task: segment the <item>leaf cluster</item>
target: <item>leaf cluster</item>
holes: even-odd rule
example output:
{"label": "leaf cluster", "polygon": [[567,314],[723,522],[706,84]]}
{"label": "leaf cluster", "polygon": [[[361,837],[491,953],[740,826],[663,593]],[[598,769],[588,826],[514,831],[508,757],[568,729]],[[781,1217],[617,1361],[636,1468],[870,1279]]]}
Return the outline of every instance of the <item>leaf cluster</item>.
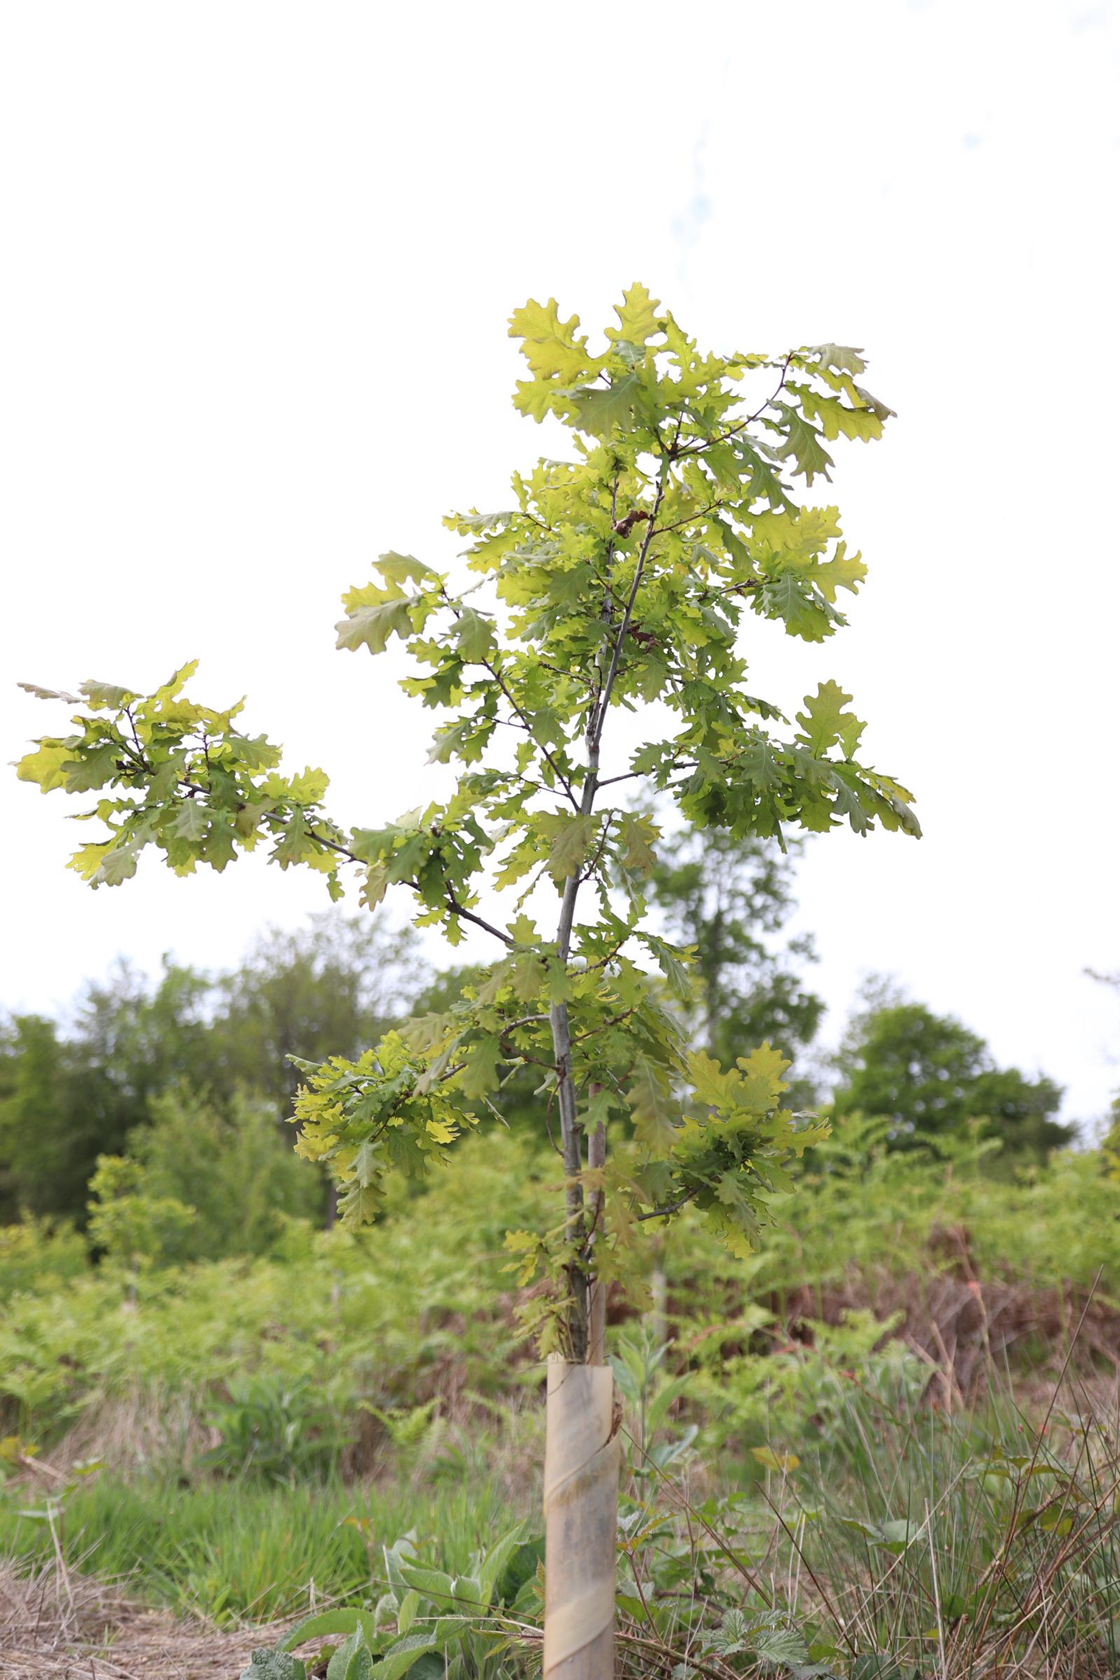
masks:
{"label": "leaf cluster", "polygon": [[201,863],[221,872],[238,854],[266,841],[271,859],[285,869],[299,862],[327,874],[332,896],[337,896],[338,833],[320,812],[329,779],[318,769],[287,777],[277,771],[282,752],[262,735],[249,738],[235,726],[244,701],[220,712],[194,703],[182,693],[198,664],[192,660],[148,696],[105,682],[84,682],[79,696],[23,684],[39,697],[83,706],[71,735],[39,738],[37,749],[18,762],[17,775],[46,793],[58,788],[72,794],[99,793],[96,803],[80,817],[101,822],[103,838],[80,847],[69,863],[91,886],[118,885],[135,874],[140,853],[153,844],[176,875],[191,874]]}

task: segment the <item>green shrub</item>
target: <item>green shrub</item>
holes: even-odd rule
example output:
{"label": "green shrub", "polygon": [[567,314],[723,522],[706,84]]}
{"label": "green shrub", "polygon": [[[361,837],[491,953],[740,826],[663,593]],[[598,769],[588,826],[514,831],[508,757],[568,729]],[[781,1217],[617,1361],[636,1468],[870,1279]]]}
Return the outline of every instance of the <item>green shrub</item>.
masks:
{"label": "green shrub", "polygon": [[[509,1400],[533,1370],[511,1314],[516,1298],[502,1239],[509,1226],[535,1227],[555,1215],[548,1158],[524,1137],[495,1133],[464,1145],[457,1174],[426,1189],[422,1231],[413,1216],[413,1189],[398,1185],[379,1224],[361,1234],[320,1230],[308,1220],[278,1215],[269,1254],[173,1266],[108,1264],[74,1274],[77,1239],[36,1226],[9,1228],[0,1253],[15,1253],[24,1284],[0,1302],[0,1397],[8,1395],[20,1427],[49,1440],[82,1415],[89,1450],[104,1450],[94,1420],[126,1396],[143,1395],[150,1411],[190,1404],[199,1419],[232,1383],[261,1375],[288,1389],[305,1382],[367,1443],[349,1467],[370,1464],[371,1426],[361,1423],[362,1404],[388,1416],[466,1392]],[[662,1244],[675,1342],[673,1368],[699,1367],[706,1423],[749,1445],[773,1408],[819,1409],[812,1373],[834,1361],[871,1375],[892,1355],[881,1349],[870,1364],[851,1347],[819,1358],[802,1348],[782,1354],[788,1322],[813,1320],[819,1345],[839,1301],[898,1303],[876,1280],[916,1278],[922,1288],[965,1261],[986,1284],[1089,1289],[1100,1266],[1099,1299],[1120,1297],[1120,1181],[1101,1152],[1064,1153],[1024,1177],[1004,1183],[985,1174],[981,1149],[963,1147],[943,1161],[881,1149],[874,1125],[851,1121],[820,1149],[798,1197],[775,1199],[776,1225],[760,1255],[737,1261],[687,1215]],[[112,1211],[120,1233],[107,1232],[111,1254],[134,1255],[168,1241],[132,1178]],[[183,1222],[168,1221],[178,1241]],[[868,1323],[874,1341],[885,1329]]]}
{"label": "green shrub", "polygon": [[0,1226],[0,1303],[18,1293],[30,1292],[49,1293],[57,1290],[67,1281],[85,1274],[89,1267],[88,1247],[83,1237],[66,1221],[56,1223],[29,1215],[16,1225]]}
{"label": "green shrub", "polygon": [[129,1268],[166,1267],[183,1263],[192,1256],[196,1210],[175,1197],[152,1193],[143,1164],[128,1157],[101,1155],[90,1183],[89,1230],[90,1241],[103,1252],[110,1265]]}
{"label": "green shrub", "polygon": [[195,1211],[188,1260],[265,1254],[274,1247],[282,1231],[282,1215],[319,1219],[324,1199],[323,1184],[294,1153],[290,1128],[278,1123],[275,1105],[242,1092],[221,1106],[183,1086],[152,1100],[152,1125],[137,1129],[130,1137],[129,1149],[144,1166],[147,1193],[188,1203]]}
{"label": "green shrub", "polygon": [[290,1481],[298,1476],[325,1475],[336,1463],[349,1438],[335,1410],[306,1377],[289,1382],[274,1373],[263,1373],[229,1382],[229,1398],[216,1404],[209,1420],[220,1440],[205,1456],[203,1463],[226,1476],[255,1474],[275,1481]]}

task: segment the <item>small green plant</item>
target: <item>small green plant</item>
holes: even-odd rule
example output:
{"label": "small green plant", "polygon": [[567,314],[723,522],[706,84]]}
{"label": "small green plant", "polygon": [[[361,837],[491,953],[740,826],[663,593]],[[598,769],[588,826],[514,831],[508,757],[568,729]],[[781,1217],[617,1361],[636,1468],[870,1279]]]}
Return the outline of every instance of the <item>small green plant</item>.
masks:
{"label": "small green plant", "polygon": [[434,1397],[415,1406],[380,1407],[366,1400],[358,1401],[359,1407],[377,1420],[381,1425],[399,1463],[406,1470],[411,1469],[420,1458],[429,1454],[437,1447],[445,1430],[445,1421],[438,1413],[438,1397]]}
{"label": "small green plant", "polygon": [[931,1382],[931,1367],[892,1335],[902,1315],[883,1321],[867,1310],[848,1310],[835,1325],[808,1319],[798,1325],[803,1340],[775,1344],[774,1333],[761,1313],[752,1321],[769,1329],[768,1346],[727,1357],[716,1369],[699,1370],[691,1390],[705,1420],[704,1445],[707,1452],[774,1450],[785,1452],[791,1443],[845,1451],[853,1391],[894,1411],[918,1403]]}
{"label": "small green plant", "polygon": [[66,1280],[86,1274],[89,1267],[89,1254],[86,1242],[66,1221],[55,1223],[28,1215],[18,1225],[0,1225],[0,1303],[21,1292],[43,1292],[61,1287]]}
{"label": "small green plant", "polygon": [[523,1614],[539,1612],[538,1570],[544,1544],[539,1540],[525,1540],[521,1523],[491,1547],[475,1554],[466,1572],[455,1577],[423,1561],[411,1535],[383,1551],[386,1588],[372,1609],[343,1607],[306,1618],[275,1649],[257,1649],[241,1680],[306,1680],[309,1671],[304,1661],[291,1655],[298,1647],[336,1635],[345,1635],[340,1644],[315,1658],[316,1673],[325,1658],[327,1680],[400,1680],[407,1674],[414,1680],[492,1680],[502,1669],[506,1652],[524,1638]]}
{"label": "small green plant", "polygon": [[63,1560],[67,1508],[72,1492],[102,1469],[99,1459],[75,1460],[64,1470],[59,1470],[41,1459],[36,1445],[17,1436],[9,1436],[0,1441],[0,1483],[12,1473],[23,1473],[24,1482],[31,1481],[30,1497],[20,1501],[16,1508],[17,1523],[43,1524],[49,1533],[52,1553],[57,1561]]}
{"label": "small green plant", "polygon": [[657,1474],[687,1451],[698,1434],[697,1424],[692,1424],[672,1440],[655,1443],[654,1437],[667,1421],[672,1408],[693,1381],[690,1372],[672,1378],[664,1366],[671,1344],[658,1342],[647,1327],[633,1336],[620,1338],[617,1354],[610,1359],[618,1389],[626,1404],[629,1429],[623,1433],[629,1447],[629,1460],[632,1472],[637,1478]]}
{"label": "small green plant", "polygon": [[230,1383],[229,1399],[216,1405],[210,1420],[219,1437],[218,1444],[205,1455],[204,1464],[227,1476],[253,1474],[287,1482],[298,1476],[326,1474],[348,1439],[332,1407],[320,1396],[307,1378],[288,1381],[273,1374],[263,1373]]}

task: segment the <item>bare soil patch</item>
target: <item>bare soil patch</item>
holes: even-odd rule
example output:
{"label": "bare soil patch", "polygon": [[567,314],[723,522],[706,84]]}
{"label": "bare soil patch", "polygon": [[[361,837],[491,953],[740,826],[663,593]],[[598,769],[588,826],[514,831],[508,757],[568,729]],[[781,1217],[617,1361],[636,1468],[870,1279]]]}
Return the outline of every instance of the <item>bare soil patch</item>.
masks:
{"label": "bare soil patch", "polygon": [[275,1642],[280,1630],[219,1630],[134,1603],[115,1586],[52,1567],[21,1575],[10,1563],[0,1562],[0,1677],[4,1680],[158,1680],[231,1680],[248,1663],[253,1647]]}

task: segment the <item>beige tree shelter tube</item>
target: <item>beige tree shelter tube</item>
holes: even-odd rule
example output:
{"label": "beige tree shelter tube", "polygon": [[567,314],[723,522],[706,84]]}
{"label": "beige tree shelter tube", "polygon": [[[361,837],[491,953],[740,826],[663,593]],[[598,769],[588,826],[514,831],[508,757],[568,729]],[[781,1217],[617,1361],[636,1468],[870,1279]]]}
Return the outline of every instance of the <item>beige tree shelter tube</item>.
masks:
{"label": "beige tree shelter tube", "polygon": [[544,1680],[611,1680],[614,1668],[614,1602],[619,1463],[619,1443],[615,1411],[613,1373],[609,1366],[550,1359],[547,1366],[546,1438],[544,1487],[545,1547]]}

